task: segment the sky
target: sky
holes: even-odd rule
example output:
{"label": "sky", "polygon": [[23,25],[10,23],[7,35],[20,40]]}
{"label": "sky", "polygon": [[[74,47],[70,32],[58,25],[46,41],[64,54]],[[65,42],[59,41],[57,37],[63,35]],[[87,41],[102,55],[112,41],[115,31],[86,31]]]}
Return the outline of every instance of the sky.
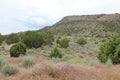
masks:
{"label": "sky", "polygon": [[116,13],[120,13],[120,0],[0,0],[0,33],[3,34],[8,34],[13,33],[30,30],[37,30],[42,28],[46,26],[52,25],[59,21],[60,20],[65,16],[72,15],[79,15],[96,14],[107,14]]}

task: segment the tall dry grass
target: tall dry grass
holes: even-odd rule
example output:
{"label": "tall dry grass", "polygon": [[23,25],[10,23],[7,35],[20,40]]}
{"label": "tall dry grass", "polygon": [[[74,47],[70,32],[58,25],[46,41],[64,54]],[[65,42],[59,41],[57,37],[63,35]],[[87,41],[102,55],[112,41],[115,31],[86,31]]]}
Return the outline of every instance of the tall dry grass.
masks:
{"label": "tall dry grass", "polygon": [[18,69],[21,70],[16,75],[12,76],[4,76],[4,75],[0,73],[0,79],[5,80],[120,80],[120,65],[113,66],[109,67],[102,65],[87,66],[79,65],[72,64],[60,63],[40,63],[42,64],[37,64],[31,68],[27,69],[22,68]]}

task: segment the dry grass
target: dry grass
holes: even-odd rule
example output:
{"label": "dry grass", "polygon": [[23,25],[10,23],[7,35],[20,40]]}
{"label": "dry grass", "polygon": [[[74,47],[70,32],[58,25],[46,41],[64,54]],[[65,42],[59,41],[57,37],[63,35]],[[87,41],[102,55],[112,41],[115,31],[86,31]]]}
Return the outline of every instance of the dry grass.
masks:
{"label": "dry grass", "polygon": [[15,74],[17,75],[11,76],[4,76],[4,75],[0,73],[0,79],[5,80],[120,80],[120,68],[119,70],[120,65],[113,66],[111,67],[107,67],[103,65],[86,66],[77,65],[73,64],[58,63],[54,64],[56,63],[40,63],[42,64],[38,64],[31,68],[27,69],[21,68],[19,69],[19,73]]}

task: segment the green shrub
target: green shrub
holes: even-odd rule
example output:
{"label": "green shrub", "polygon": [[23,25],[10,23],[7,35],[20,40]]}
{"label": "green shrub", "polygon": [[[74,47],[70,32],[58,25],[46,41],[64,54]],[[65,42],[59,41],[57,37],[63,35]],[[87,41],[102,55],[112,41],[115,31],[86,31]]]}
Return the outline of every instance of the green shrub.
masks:
{"label": "green shrub", "polygon": [[3,37],[0,33],[0,45],[1,45],[3,41]]}
{"label": "green shrub", "polygon": [[60,41],[61,37],[58,37],[56,41],[57,44],[60,44]]}
{"label": "green shrub", "polygon": [[67,48],[69,46],[69,42],[70,40],[66,38],[65,38],[61,40],[60,39],[59,45],[60,43],[60,47],[65,48]]}
{"label": "green shrub", "polygon": [[18,44],[13,45],[10,49],[10,56],[13,57],[19,57],[20,54],[25,55],[26,51],[26,47],[24,43],[20,42],[16,43]]}
{"label": "green shrub", "polygon": [[5,64],[6,66],[7,62],[5,58],[3,57],[5,56],[0,55],[0,70]]}
{"label": "green shrub", "polygon": [[[115,54],[114,52],[115,56],[114,62],[119,63],[120,63],[120,42],[119,45],[116,47],[115,52],[116,50]],[[119,38],[119,40],[120,40],[120,39]]]}
{"label": "green shrub", "polygon": [[43,45],[51,45],[54,40],[54,36],[53,35],[50,31],[42,31],[40,32],[36,31],[28,31],[24,33],[21,38],[23,43],[26,44],[27,47],[30,48],[38,48],[42,46]]}
{"label": "green shrub", "polygon": [[100,46],[99,51],[98,58],[101,62],[106,63],[106,62],[108,59],[109,57],[112,61],[112,62],[116,64],[116,63],[120,63],[120,36],[116,35],[112,36],[108,41],[106,41]]}
{"label": "green shrub", "polygon": [[54,35],[49,31],[45,31],[41,32],[43,39],[44,43],[43,44],[47,45],[51,45],[54,40]]}
{"label": "green shrub", "polygon": [[5,41],[8,45],[19,42],[20,40],[20,36],[19,38],[18,34],[13,33],[13,34],[8,35],[5,37]]}
{"label": "green shrub", "polygon": [[60,39],[57,39],[56,42],[58,46],[60,43]]}
{"label": "green shrub", "polygon": [[27,31],[22,37],[22,42],[29,48],[37,48],[41,47],[44,42],[43,37],[43,35],[37,32],[33,31]]}
{"label": "green shrub", "polygon": [[22,66],[26,68],[28,68],[34,65],[35,63],[35,61],[31,58],[28,57],[26,58],[22,61]]}
{"label": "green shrub", "polygon": [[7,65],[4,65],[2,69],[2,73],[6,75],[13,75],[17,73],[19,71],[17,66],[13,65],[5,64]]}
{"label": "green shrub", "polygon": [[80,44],[78,45],[83,45],[87,44],[87,40],[86,39],[82,37],[83,38],[79,38],[76,43]]}
{"label": "green shrub", "polygon": [[53,58],[53,57],[56,58],[62,58],[62,56],[61,51],[57,48],[53,48],[55,49],[51,50],[50,57]]}
{"label": "green shrub", "polygon": [[100,42],[96,41],[95,40],[95,44],[98,44]]}
{"label": "green shrub", "polygon": [[100,42],[105,42],[107,40],[105,39],[104,39]]}

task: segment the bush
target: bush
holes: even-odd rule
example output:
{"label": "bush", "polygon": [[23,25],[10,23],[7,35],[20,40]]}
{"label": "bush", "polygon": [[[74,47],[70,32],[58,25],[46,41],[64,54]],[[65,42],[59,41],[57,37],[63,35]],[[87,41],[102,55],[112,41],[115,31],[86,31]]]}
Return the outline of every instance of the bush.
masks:
{"label": "bush", "polygon": [[54,38],[53,34],[49,31],[45,31],[41,32],[44,42],[43,44],[47,45],[51,45],[54,40]]}
{"label": "bush", "polygon": [[6,66],[7,62],[5,58],[3,57],[5,56],[0,55],[0,70],[5,64]]}
{"label": "bush", "polygon": [[17,66],[6,64],[8,65],[4,65],[2,69],[2,73],[6,75],[13,75],[17,73],[19,71]]}
{"label": "bush", "polygon": [[51,45],[54,40],[54,38],[53,34],[49,31],[43,31],[39,32],[35,31],[28,31],[24,33],[21,38],[23,43],[26,44],[27,47],[30,48],[38,48],[42,46],[43,44],[46,45]]}
{"label": "bush", "polygon": [[[120,63],[120,42],[119,45],[116,47],[115,52],[115,57],[114,62],[119,63]],[[119,40],[120,40],[120,39],[119,38]]]}
{"label": "bush", "polygon": [[99,53],[98,58],[101,62],[106,63],[106,62],[108,59],[109,57],[112,61],[112,62],[116,64],[116,63],[120,63],[120,37],[117,35],[113,35],[115,36],[112,36],[109,40],[104,42],[100,47],[99,49]]}
{"label": "bush", "polygon": [[1,45],[3,41],[3,37],[0,33],[0,45]]}
{"label": "bush", "polygon": [[80,44],[78,45],[83,45],[87,44],[87,40],[86,39],[82,37],[83,38],[79,38],[76,43]]}
{"label": "bush", "polygon": [[61,51],[57,48],[53,48],[55,49],[51,50],[50,57],[53,58],[53,57],[56,58],[62,58],[62,56]]}
{"label": "bush", "polygon": [[7,35],[5,39],[5,40],[8,45],[19,42],[20,40],[20,36],[19,38],[18,34],[12,33],[14,34]]}
{"label": "bush", "polygon": [[39,33],[34,31],[27,31],[22,37],[22,42],[29,48],[37,48],[41,47],[44,42],[42,34]]}
{"label": "bush", "polygon": [[60,43],[60,47],[65,48],[67,48],[69,46],[69,42],[70,40],[66,38],[65,38],[61,40],[60,39],[59,45]]}
{"label": "bush", "polygon": [[26,47],[24,43],[20,42],[16,43],[18,44],[13,45],[10,49],[10,56],[13,57],[19,57],[20,54],[25,55],[26,51]]}
{"label": "bush", "polygon": [[25,58],[22,62],[22,66],[26,68],[28,68],[34,65],[35,63],[35,61],[31,58]]}
{"label": "bush", "polygon": [[60,44],[60,41],[61,37],[58,37],[56,41],[57,44]]}

